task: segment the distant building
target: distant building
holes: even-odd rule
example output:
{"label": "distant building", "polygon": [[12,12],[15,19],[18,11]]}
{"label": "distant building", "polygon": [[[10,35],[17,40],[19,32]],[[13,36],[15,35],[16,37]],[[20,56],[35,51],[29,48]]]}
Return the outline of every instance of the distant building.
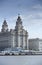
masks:
{"label": "distant building", "polygon": [[42,51],[42,39],[36,38],[34,39],[29,39],[29,50],[31,50]]}
{"label": "distant building", "polygon": [[10,31],[8,30],[8,26],[6,20],[4,20],[0,34],[0,50],[5,49],[3,48],[7,48],[11,47],[9,48],[14,47],[20,47],[24,49],[28,49],[28,33],[25,29],[24,31],[22,23],[20,16],[18,16],[16,23],[15,29],[10,29]]}

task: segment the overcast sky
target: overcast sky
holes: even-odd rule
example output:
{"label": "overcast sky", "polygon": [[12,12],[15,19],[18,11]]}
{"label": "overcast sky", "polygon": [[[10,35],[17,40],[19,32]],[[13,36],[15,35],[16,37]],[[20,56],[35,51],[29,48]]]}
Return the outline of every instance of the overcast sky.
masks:
{"label": "overcast sky", "polygon": [[23,22],[24,30],[25,28],[28,32],[29,36],[29,38],[42,38],[42,0],[0,0],[0,29],[1,29],[2,24],[4,20],[5,19],[6,19],[9,26],[8,25],[9,29],[11,28],[15,28],[16,21],[18,16],[18,13],[20,13],[21,18]]}

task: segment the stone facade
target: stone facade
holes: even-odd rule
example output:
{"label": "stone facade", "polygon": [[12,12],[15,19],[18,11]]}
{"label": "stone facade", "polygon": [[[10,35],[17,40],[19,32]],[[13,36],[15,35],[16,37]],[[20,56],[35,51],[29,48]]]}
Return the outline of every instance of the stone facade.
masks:
{"label": "stone facade", "polygon": [[20,47],[24,49],[28,49],[28,33],[25,29],[24,31],[22,23],[20,16],[18,16],[16,23],[15,29],[10,29],[10,31],[8,31],[8,26],[6,20],[4,20],[0,34],[0,47],[1,49],[5,48],[14,47]]}
{"label": "stone facade", "polygon": [[41,51],[42,51],[42,39],[36,38],[34,39],[29,39],[29,50]]}

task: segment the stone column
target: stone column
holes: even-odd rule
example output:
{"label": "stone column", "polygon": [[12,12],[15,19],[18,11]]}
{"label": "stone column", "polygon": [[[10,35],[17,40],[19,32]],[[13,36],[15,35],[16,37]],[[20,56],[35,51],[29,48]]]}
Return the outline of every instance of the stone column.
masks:
{"label": "stone column", "polygon": [[15,46],[15,35],[13,35],[13,41],[12,42],[14,48]]}
{"label": "stone column", "polygon": [[18,35],[18,47],[20,47],[20,35]]}
{"label": "stone column", "polygon": [[23,49],[25,49],[26,43],[25,38],[25,34],[23,37]]}
{"label": "stone column", "polygon": [[28,35],[27,38],[27,49],[29,49],[28,44],[29,46],[28,39]]}
{"label": "stone column", "polygon": [[20,47],[23,48],[23,35],[20,35]]}

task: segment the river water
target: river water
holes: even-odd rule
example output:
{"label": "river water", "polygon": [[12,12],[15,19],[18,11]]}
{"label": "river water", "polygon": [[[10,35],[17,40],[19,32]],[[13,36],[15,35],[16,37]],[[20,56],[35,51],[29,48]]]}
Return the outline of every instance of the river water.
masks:
{"label": "river water", "polygon": [[37,55],[33,56],[0,56],[0,65],[42,65],[42,55],[40,56],[41,55],[37,56],[39,55],[35,56]]}

